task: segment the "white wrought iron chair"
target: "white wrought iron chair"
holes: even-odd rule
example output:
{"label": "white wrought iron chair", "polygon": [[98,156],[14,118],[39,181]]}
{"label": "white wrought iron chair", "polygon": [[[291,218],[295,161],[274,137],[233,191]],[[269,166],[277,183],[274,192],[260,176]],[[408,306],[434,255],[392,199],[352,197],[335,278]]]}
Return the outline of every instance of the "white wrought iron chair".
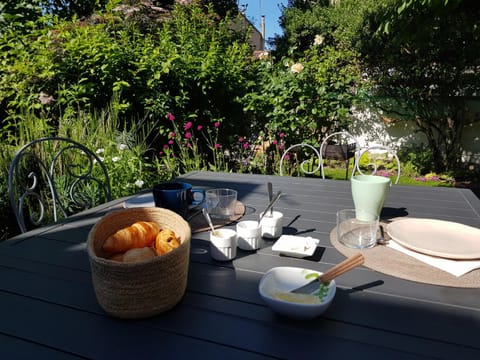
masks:
{"label": "white wrought iron chair", "polygon": [[[387,146],[381,145],[374,145],[366,147],[359,150],[358,155],[355,159],[355,163],[354,168],[352,172],[352,178],[357,171],[360,174],[365,175],[365,173],[361,170],[360,165],[361,160],[364,155],[372,152],[372,151],[380,153],[385,154],[393,159],[395,159],[397,168],[397,175],[394,184],[397,184],[400,178],[401,174],[401,166],[400,161],[395,150]],[[378,170],[378,166],[375,161],[367,164],[366,167],[372,169],[371,174],[377,174]]]}
{"label": "white wrought iron chair", "polygon": [[[289,157],[292,150],[296,148],[300,148],[305,147],[310,149],[313,151],[314,155],[320,159],[321,157],[317,149],[313,146],[309,144],[303,143],[299,143],[301,144],[297,144],[293,145],[286,149],[282,156],[280,160],[279,167],[279,172],[280,176],[283,176],[283,163],[287,157]],[[313,174],[317,172],[320,168],[321,166],[320,162],[319,162],[317,167],[313,170],[309,170],[304,167],[308,165],[309,165],[310,160],[305,160],[300,163],[300,170],[305,174]]]}
{"label": "white wrought iron chair", "polygon": [[[324,159],[330,159],[346,161],[346,180],[348,177],[349,159],[357,155],[356,149],[359,149],[360,145],[357,139],[347,131],[340,131],[328,135],[322,142],[318,151],[313,145],[302,143],[293,145],[286,149],[280,160],[279,167],[280,167],[279,172],[280,176],[283,176],[284,161],[287,156],[289,156],[291,151],[296,148],[300,148],[304,147],[308,148],[313,152],[312,156],[316,156],[319,160],[317,166],[312,170],[308,170],[306,166],[311,165],[310,160],[305,160],[300,163],[300,170],[305,174],[313,175],[318,171],[321,170],[322,179],[325,179],[324,168]],[[340,144],[333,145],[328,143],[334,137],[341,138]],[[353,142],[348,142],[349,140],[353,140]]]}
{"label": "white wrought iron chair", "polygon": [[[320,157],[321,171],[322,179],[325,179],[324,168],[324,158],[345,161],[346,171],[346,180],[348,177],[349,162],[352,157],[354,157],[356,161],[357,151],[360,147],[359,143],[356,137],[355,137],[346,131],[339,131],[331,134],[324,139],[321,144],[320,149]],[[330,139],[335,138],[333,137],[341,138],[340,144],[332,145],[328,143]],[[348,143],[348,140],[353,140],[353,142]],[[346,139],[347,143],[343,143]]]}
{"label": "white wrought iron chair", "polygon": [[85,146],[68,138],[54,137],[47,137],[34,140],[20,148],[15,155],[11,163],[8,176],[8,183],[10,203],[21,232],[25,232],[34,228],[57,222],[69,216],[107,201],[111,200],[111,194],[110,181],[106,168],[99,157]]}

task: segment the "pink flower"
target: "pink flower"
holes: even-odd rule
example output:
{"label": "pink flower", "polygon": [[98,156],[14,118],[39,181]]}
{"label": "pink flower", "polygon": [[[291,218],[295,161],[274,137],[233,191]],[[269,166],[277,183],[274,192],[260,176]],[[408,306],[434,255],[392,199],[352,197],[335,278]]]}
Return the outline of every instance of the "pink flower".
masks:
{"label": "pink flower", "polygon": [[164,154],[163,150],[162,152],[161,150],[159,153],[160,156],[163,156]]}
{"label": "pink flower", "polygon": [[248,149],[249,145],[248,142],[246,142],[243,144],[243,148],[245,149]]}
{"label": "pink flower", "polygon": [[217,128],[220,126],[220,121],[219,123],[218,121],[214,123],[214,127]]}
{"label": "pink flower", "polygon": [[190,139],[192,136],[191,132],[186,132],[185,134],[185,138],[188,139]]}
{"label": "pink flower", "polygon": [[282,131],[279,135],[279,136],[282,140],[285,136],[285,133],[283,132]]}
{"label": "pink flower", "polygon": [[187,146],[189,148],[193,147],[192,146],[192,144],[191,143],[187,143],[186,147]]}
{"label": "pink flower", "polygon": [[284,159],[288,161],[290,159],[290,155],[288,154],[286,154],[284,158]]}
{"label": "pink flower", "polygon": [[166,143],[163,147],[163,149],[168,150],[169,148],[169,147]]}
{"label": "pink flower", "polygon": [[277,145],[278,143],[278,141],[277,140],[273,140],[272,143],[272,145]]}
{"label": "pink flower", "polygon": [[173,140],[169,140],[168,143],[169,145],[173,145],[174,143],[174,141]]}
{"label": "pink flower", "polygon": [[168,121],[169,120],[173,122],[175,120],[175,116],[169,112],[167,114]]}
{"label": "pink flower", "polygon": [[175,132],[170,132],[169,134],[169,138],[175,138],[176,135]]}
{"label": "pink flower", "polygon": [[239,137],[238,141],[241,143],[245,140],[244,139],[243,137]]}
{"label": "pink flower", "polygon": [[215,149],[218,149],[222,146],[221,145],[217,143],[214,145]]}
{"label": "pink flower", "polygon": [[184,130],[186,131],[190,129],[192,126],[193,125],[192,122],[187,122],[184,126]]}
{"label": "pink flower", "polygon": [[202,125],[198,125],[197,127],[197,131],[200,131],[204,128],[203,127]]}
{"label": "pink flower", "polygon": [[283,145],[285,144],[279,144],[278,147],[279,150],[283,150],[285,146]]}

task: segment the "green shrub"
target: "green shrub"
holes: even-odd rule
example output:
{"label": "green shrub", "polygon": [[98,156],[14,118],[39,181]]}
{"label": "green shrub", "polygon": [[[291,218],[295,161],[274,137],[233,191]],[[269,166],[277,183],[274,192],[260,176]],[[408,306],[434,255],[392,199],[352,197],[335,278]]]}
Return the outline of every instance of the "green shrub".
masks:
{"label": "green shrub", "polygon": [[350,110],[356,99],[355,89],[358,84],[360,77],[355,67],[356,53],[348,51],[337,51],[331,47],[323,47],[319,45],[314,45],[300,58],[285,58],[280,62],[272,64],[267,60],[263,62],[263,67],[259,73],[258,86],[244,98],[245,108],[255,119],[256,129],[267,129],[263,136],[267,138],[284,131],[289,144],[304,142],[318,147],[325,135],[348,127],[351,120],[350,116]]}
{"label": "green shrub", "polygon": [[399,149],[398,154],[399,158],[402,163],[409,164],[413,171],[419,174],[425,174],[433,171],[434,166],[433,155],[431,150],[424,144],[414,145],[404,146]]}
{"label": "green shrub", "polygon": [[13,133],[23,112],[32,112],[37,116],[44,115],[56,127],[63,122],[72,122],[85,113],[100,112],[110,100],[115,93],[119,93],[119,109],[125,121],[148,117],[153,122],[163,119],[167,112],[186,115],[194,114],[200,123],[218,119],[223,123],[220,141],[226,144],[229,138],[248,126],[244,121],[241,99],[250,85],[253,77],[253,68],[250,62],[251,49],[244,34],[231,31],[228,26],[229,19],[219,20],[212,11],[205,12],[200,5],[182,6],[174,6],[172,14],[158,22],[152,21],[148,28],[134,21],[124,21],[123,14],[116,12],[107,12],[88,19],[68,21],[46,16],[40,18],[30,32],[25,34],[12,31],[2,34],[0,41],[0,65],[0,104],[6,113],[0,115],[0,121],[11,124]]}

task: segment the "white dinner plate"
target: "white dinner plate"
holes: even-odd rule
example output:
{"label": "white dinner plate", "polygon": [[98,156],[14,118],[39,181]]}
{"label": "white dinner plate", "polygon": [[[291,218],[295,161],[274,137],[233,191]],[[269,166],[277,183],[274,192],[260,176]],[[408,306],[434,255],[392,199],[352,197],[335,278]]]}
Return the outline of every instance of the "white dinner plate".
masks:
{"label": "white dinner plate", "polygon": [[155,205],[152,193],[145,193],[137,196],[134,196],[124,201],[124,207],[127,208],[150,207],[155,207]]}
{"label": "white dinner plate", "polygon": [[480,259],[480,229],[459,223],[432,219],[408,218],[395,221],[387,225],[387,232],[393,240],[407,248],[425,254],[440,257],[459,260]]}
{"label": "white dinner plate", "polygon": [[281,253],[289,256],[301,258],[313,255],[320,240],[309,237],[303,237],[291,235],[282,235],[275,243],[272,248],[272,251]]}

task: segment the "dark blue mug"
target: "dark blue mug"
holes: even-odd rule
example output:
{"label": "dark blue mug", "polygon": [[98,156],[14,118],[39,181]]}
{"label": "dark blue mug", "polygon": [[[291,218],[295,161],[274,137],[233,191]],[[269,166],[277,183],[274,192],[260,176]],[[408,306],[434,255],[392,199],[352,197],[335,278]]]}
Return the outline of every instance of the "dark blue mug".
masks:
{"label": "dark blue mug", "polygon": [[185,218],[188,213],[190,205],[197,205],[202,203],[205,198],[205,191],[202,189],[193,189],[191,184],[180,182],[165,182],[155,185],[153,188],[153,194],[155,206],[172,210],[173,211]]}

